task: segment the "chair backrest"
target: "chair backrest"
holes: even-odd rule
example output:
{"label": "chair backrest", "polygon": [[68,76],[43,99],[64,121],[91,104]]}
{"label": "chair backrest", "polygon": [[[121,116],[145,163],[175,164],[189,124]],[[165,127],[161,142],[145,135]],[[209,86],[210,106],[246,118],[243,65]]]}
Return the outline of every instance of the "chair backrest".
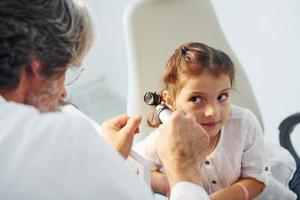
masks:
{"label": "chair backrest", "polygon": [[209,0],[140,0],[129,6],[126,11],[124,21],[126,47],[127,49],[128,75],[128,86],[127,113],[130,115],[137,114],[141,114],[144,119],[140,128],[141,133],[136,140],[144,138],[151,130],[146,123],[146,119],[150,111],[150,107],[143,102],[143,94],[148,91],[160,91],[162,84],[161,79],[164,66],[169,57],[178,46],[184,43],[192,41],[201,42],[225,52],[231,57],[235,64],[236,70],[236,87],[237,91],[233,95],[233,103],[251,109],[256,115],[263,126],[261,115],[256,102],[255,97],[246,75],[226,39],[220,26],[214,10]]}
{"label": "chair backrest", "polygon": [[291,141],[291,134],[293,131],[296,125],[298,125],[300,122],[300,112],[294,114],[289,116],[282,121],[279,126],[280,133],[279,136],[280,141],[280,145],[288,150],[293,156],[297,164],[297,166],[300,166],[300,159],[298,154],[294,147],[292,142]]}

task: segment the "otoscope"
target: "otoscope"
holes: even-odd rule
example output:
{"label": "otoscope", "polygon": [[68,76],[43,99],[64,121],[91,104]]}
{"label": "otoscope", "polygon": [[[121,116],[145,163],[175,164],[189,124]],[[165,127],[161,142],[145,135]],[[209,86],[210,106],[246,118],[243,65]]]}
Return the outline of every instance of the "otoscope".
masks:
{"label": "otoscope", "polygon": [[169,117],[170,116],[172,112],[166,105],[164,101],[162,101],[162,99],[160,95],[155,92],[146,92],[144,96],[144,101],[147,105],[156,106],[156,115],[162,123],[166,123],[168,121]]}

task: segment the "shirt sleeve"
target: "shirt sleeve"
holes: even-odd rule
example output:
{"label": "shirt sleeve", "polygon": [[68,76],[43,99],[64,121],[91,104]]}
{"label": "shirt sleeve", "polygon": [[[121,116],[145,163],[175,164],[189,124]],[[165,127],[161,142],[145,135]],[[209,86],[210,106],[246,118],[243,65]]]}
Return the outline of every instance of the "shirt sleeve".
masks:
{"label": "shirt sleeve", "polygon": [[267,160],[266,151],[264,142],[262,129],[257,119],[253,113],[249,111],[250,112],[246,114],[246,118],[243,125],[245,133],[244,142],[244,146],[242,158],[242,168],[241,177],[251,177],[267,185],[270,168],[269,164]]}
{"label": "shirt sleeve", "polygon": [[170,200],[209,200],[208,194],[207,194],[203,188],[195,184],[188,182],[181,182],[177,184],[171,189],[171,193]]}

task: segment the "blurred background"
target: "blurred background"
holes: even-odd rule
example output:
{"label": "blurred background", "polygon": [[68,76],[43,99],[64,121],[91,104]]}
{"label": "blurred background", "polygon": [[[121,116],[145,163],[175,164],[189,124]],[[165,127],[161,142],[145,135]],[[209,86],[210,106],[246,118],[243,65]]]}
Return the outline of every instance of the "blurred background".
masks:
{"label": "blurred background", "polygon": [[[279,132],[278,128],[281,121],[288,116],[300,111],[300,11],[300,0],[246,0],[242,1],[236,0],[211,0],[221,27],[231,47],[244,69],[252,85],[263,120],[266,140],[275,144],[279,143]],[[96,31],[97,39],[95,43],[84,62],[85,71],[77,82],[67,88],[73,102],[82,111],[99,123],[118,114],[126,113],[126,106],[128,79],[126,54],[124,36],[123,18],[126,7],[138,0],[84,0],[91,11]],[[292,136],[292,141],[298,153],[300,152],[300,125],[297,125]]]}

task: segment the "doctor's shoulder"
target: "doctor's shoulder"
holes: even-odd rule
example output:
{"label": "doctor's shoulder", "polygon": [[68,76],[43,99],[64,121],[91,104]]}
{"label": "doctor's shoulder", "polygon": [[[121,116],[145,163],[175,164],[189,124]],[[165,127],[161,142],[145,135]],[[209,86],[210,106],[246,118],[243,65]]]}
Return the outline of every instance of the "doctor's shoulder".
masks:
{"label": "doctor's shoulder", "polygon": [[27,138],[36,137],[51,137],[55,138],[56,136],[62,138],[66,136],[70,139],[77,134],[84,134],[85,136],[92,135],[99,137],[98,133],[91,123],[87,120],[81,117],[75,115],[69,114],[64,113],[59,111],[55,112],[41,112],[33,106],[15,103],[16,102],[8,102],[2,107],[1,112],[2,116],[6,116],[1,119],[2,123],[6,124],[7,129],[12,130],[12,129],[17,130],[18,134],[26,135]]}

